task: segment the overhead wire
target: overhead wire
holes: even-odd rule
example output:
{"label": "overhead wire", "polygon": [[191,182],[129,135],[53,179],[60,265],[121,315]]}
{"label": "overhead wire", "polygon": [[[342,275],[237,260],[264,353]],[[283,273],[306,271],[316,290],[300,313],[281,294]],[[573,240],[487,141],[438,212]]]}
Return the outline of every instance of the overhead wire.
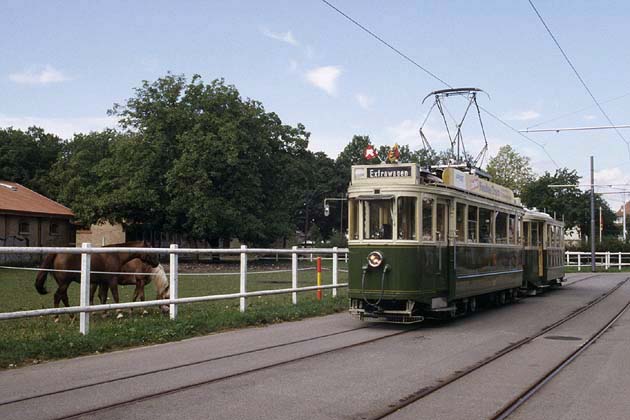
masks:
{"label": "overhead wire", "polygon": [[[556,116],[556,117],[543,121],[527,127],[527,129],[531,129],[548,123],[557,121],[564,118],[577,114],[590,109],[597,105],[590,105],[571,112]],[[630,96],[630,92],[629,92],[622,95],[611,98],[604,100],[599,103],[604,104],[611,102]]]}
{"label": "overhead wire", "polygon": [[[419,69],[431,77],[449,88],[453,88],[453,86],[442,79],[425,67],[421,65],[410,57],[356,20],[338,8],[327,0],[320,0],[325,4],[359,28],[371,36]],[[549,153],[544,145],[541,143],[532,139],[509,124],[485,108],[481,106],[479,108],[488,115],[520,136],[539,147],[556,167],[559,168],[558,164]]]}
{"label": "overhead wire", "polygon": [[[558,48],[578,79],[589,95],[611,126],[616,126],[613,122],[594,95],[572,62],[543,18],[534,4],[532,0],[528,0],[529,3],[555,44]],[[630,157],[630,143],[616,127],[615,130],[618,135],[626,145],[629,157]]]}

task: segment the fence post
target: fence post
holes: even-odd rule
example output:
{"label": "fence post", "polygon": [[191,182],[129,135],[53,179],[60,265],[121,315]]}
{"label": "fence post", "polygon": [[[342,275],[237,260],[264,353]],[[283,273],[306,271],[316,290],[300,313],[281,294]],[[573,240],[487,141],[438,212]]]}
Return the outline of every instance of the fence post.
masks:
{"label": "fence post", "polygon": [[581,271],[581,252],[578,252],[577,255],[577,261],[578,271]]}
{"label": "fence post", "polygon": [[[178,254],[172,251],[169,255],[169,265],[170,277],[169,294],[171,299],[178,299]],[[178,310],[177,304],[174,303],[169,305],[169,309],[170,317],[173,321],[177,318],[177,314]],[[178,248],[178,244],[171,244],[169,249],[174,250]]]}
{"label": "fence post", "polygon": [[[337,247],[333,247],[333,252],[332,273],[332,283],[334,287],[338,284],[338,249]],[[334,299],[337,295],[337,288],[335,287],[332,290],[332,296]]]}
{"label": "fence post", "polygon": [[348,262],[348,253],[347,251],[344,255],[344,260],[347,265]]}
{"label": "fence post", "polygon": [[622,263],[621,264],[622,257],[621,252],[618,252],[618,267],[619,271],[621,271],[621,267]]}
{"label": "fence post", "polygon": [[568,251],[565,251],[566,261],[566,265],[567,267],[570,263],[570,256]]}
{"label": "fence post", "polygon": [[606,270],[608,270],[610,266],[610,251],[607,251],[606,254],[605,258],[605,262]]}
{"label": "fence post", "polygon": [[[292,249],[294,251],[292,254],[292,289],[296,289],[298,285],[298,256],[296,252],[295,251],[297,250],[297,246],[293,246]],[[292,302],[294,305],[297,304],[297,292],[292,292]]]}
{"label": "fence post", "polygon": [[[83,307],[89,306],[90,284],[91,254],[83,253],[81,254],[80,295],[80,305]],[[89,332],[90,312],[80,312],[80,333],[85,335]],[[83,243],[81,248],[86,249],[92,248],[90,243]]]}
{"label": "fence post", "polygon": [[[246,251],[247,249],[247,245],[241,245],[240,250],[241,248],[240,259],[240,293],[243,294],[247,292],[247,264],[248,260]],[[240,312],[245,312],[246,310],[247,302],[246,297],[240,297]]]}

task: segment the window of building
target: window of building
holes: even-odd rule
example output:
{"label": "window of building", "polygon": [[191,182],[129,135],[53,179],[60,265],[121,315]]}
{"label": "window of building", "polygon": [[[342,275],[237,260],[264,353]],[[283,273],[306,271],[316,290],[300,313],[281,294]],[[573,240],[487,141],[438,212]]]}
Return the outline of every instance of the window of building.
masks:
{"label": "window of building", "polygon": [[493,211],[488,209],[483,208],[479,208],[479,242],[484,243],[493,243],[492,221],[493,223]]}
{"label": "window of building", "polygon": [[478,233],[477,235],[478,229],[478,209],[476,206],[472,206],[468,205],[468,231],[467,238],[468,242],[478,242]]}
{"label": "window of building", "polygon": [[457,203],[456,208],[456,240],[459,242],[465,242],[466,222],[466,204],[462,203]]}
{"label": "window of building", "polygon": [[397,222],[398,232],[398,239],[407,240],[416,240],[416,221],[417,197],[399,197],[397,201],[398,203],[398,218]]}
{"label": "window of building", "polygon": [[433,233],[433,212],[434,200],[433,198],[423,197],[422,202],[422,239],[425,241],[430,241],[434,240]]}
{"label": "window of building", "polygon": [[59,225],[56,223],[51,223],[49,226],[49,234],[52,235],[58,235],[59,233]]}
{"label": "window of building", "polygon": [[22,235],[26,235],[30,234],[30,224],[27,222],[20,222],[19,225],[18,230],[18,234]]}

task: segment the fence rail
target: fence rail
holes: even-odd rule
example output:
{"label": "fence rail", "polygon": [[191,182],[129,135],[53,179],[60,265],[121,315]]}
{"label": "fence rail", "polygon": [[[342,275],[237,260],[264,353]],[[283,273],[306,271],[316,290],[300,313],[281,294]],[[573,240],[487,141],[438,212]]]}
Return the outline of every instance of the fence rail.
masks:
{"label": "fence rail", "polygon": [[[608,270],[612,268],[622,269],[622,267],[630,266],[630,252],[621,252],[601,251],[595,253],[595,267],[602,267]],[[584,266],[586,268],[591,267],[591,252],[569,251],[565,251],[565,262],[566,266],[570,266],[577,267],[578,271],[581,271]]]}
{"label": "fence rail", "polygon": [[[284,249],[250,248],[244,245],[239,249],[213,249],[179,248],[175,243],[168,248],[143,248],[141,253],[152,254],[169,254],[169,283],[170,299],[95,305],[89,305],[90,274],[101,273],[90,269],[91,254],[102,253],[137,253],[139,248],[120,247],[94,248],[89,244],[83,244],[81,248],[55,247],[0,247],[0,254],[46,254],[50,253],[69,254],[81,254],[81,270],[66,270],[81,273],[80,294],[80,306],[75,306],[0,313],[0,320],[73,313],[80,313],[79,329],[82,334],[89,333],[89,316],[91,312],[100,311],[169,305],[170,319],[177,319],[178,304],[184,304],[232,299],[238,298],[240,311],[245,312],[247,308],[247,298],[252,297],[292,293],[292,303],[297,304],[297,293],[316,290],[332,289],[332,296],[336,298],[338,288],[348,287],[348,283],[338,283],[338,265],[340,254],[347,261],[348,248],[301,248]],[[178,298],[178,278],[188,273],[179,273],[179,256],[183,254],[205,254],[236,255],[240,256],[240,272],[228,273],[239,277],[239,293],[212,295]],[[247,292],[248,275],[261,273],[247,271],[248,255],[272,255],[286,255],[291,257],[291,288],[266,290]],[[298,287],[298,272],[303,270],[298,268],[298,257],[307,255],[312,261],[313,255],[331,256],[332,264],[332,284],[328,285]],[[124,272],[132,275],[141,273]]]}

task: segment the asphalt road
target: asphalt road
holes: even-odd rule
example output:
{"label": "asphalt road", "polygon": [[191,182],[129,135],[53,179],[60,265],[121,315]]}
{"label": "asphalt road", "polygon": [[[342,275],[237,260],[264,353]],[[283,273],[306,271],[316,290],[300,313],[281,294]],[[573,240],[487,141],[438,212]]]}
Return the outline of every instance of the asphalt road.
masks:
{"label": "asphalt road", "polygon": [[[609,274],[587,279],[589,274],[569,275],[569,286],[501,308],[491,309],[450,322],[430,322],[414,327],[361,323],[341,314],[296,322],[230,332],[173,343],[55,362],[0,372],[0,419],[19,419],[61,418],[82,413],[81,418],[187,419],[191,418],[242,419],[259,418],[292,419],[303,417],[311,419],[371,418],[402,399],[492,355],[512,343],[533,334],[597,297],[627,277],[623,274]],[[592,309],[548,335],[581,337],[577,340],[538,339],[525,349],[506,358],[490,369],[477,372],[453,384],[460,388],[441,391],[396,413],[394,418],[485,418],[519,389],[565,353],[570,346],[576,346],[618,306],[630,300],[630,282]],[[617,332],[629,343],[630,331]],[[610,352],[621,358],[623,345]],[[528,418],[525,405],[517,414]],[[621,374],[612,368],[609,375]],[[126,404],[135,397],[142,400]]]}

